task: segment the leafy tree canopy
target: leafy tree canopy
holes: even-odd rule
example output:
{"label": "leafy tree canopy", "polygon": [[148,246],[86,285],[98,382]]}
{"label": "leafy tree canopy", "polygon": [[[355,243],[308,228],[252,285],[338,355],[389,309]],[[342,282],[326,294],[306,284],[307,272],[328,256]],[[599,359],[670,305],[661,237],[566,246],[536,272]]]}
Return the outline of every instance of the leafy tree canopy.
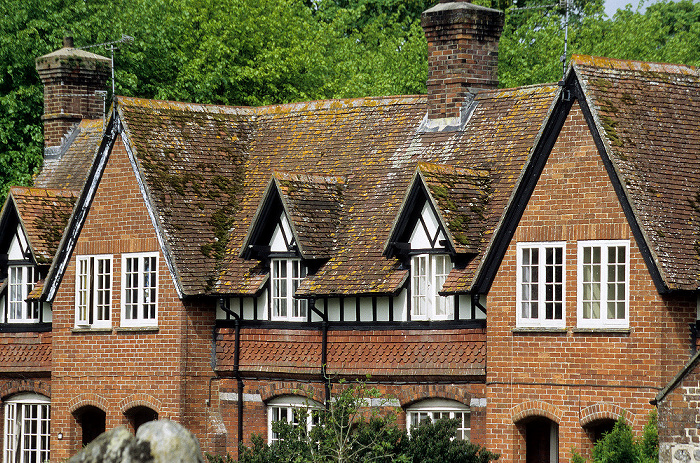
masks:
{"label": "leafy tree canopy", "polygon": [[[379,95],[424,93],[427,75],[426,44],[420,24],[420,14],[436,0],[166,0],[5,0],[0,3],[0,199],[10,184],[29,184],[40,163],[42,151],[42,88],[33,64],[36,58],[59,48],[65,31],[72,31],[77,47],[116,40],[124,34],[134,37],[134,43],[121,45],[115,53],[117,93],[129,96],[236,105],[258,105],[317,99]],[[569,53],[692,64],[700,64],[700,5],[689,0],[651,4],[644,14],[627,7],[608,19],[603,13],[602,0],[572,0],[569,22]],[[557,2],[546,0],[474,0],[479,4],[507,11],[499,58],[500,85],[507,87],[554,81],[561,78],[563,65],[560,59],[564,49],[564,11]],[[94,53],[108,54],[107,49],[93,48]]]}

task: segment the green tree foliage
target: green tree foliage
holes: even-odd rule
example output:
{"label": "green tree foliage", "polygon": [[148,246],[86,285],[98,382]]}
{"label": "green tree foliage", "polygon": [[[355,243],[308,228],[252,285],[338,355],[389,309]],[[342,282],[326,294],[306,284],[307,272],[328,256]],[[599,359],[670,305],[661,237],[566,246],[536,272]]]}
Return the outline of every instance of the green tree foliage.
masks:
{"label": "green tree foliage", "polygon": [[[313,421],[317,424],[309,431],[303,426],[291,426],[284,422],[274,423],[273,428],[280,438],[268,446],[260,436],[252,436],[252,447],[242,447],[240,454],[240,463],[269,463],[283,461],[302,463],[340,462],[351,463],[357,462],[400,463],[486,463],[496,460],[498,456],[487,451],[476,444],[454,439],[458,420],[440,420],[435,423],[423,423],[417,429],[413,429],[411,439],[407,435],[405,429],[397,427],[394,414],[378,413],[375,408],[369,409],[366,405],[367,398],[380,399],[378,391],[363,384],[358,384],[344,389],[329,401],[327,409],[313,411]],[[210,463],[230,463],[230,457],[209,457]],[[306,416],[302,410],[297,422],[306,423]]]}
{"label": "green tree foliage", "polygon": [[[42,88],[33,65],[36,58],[59,48],[65,31],[71,30],[77,47],[117,40],[124,34],[134,37],[133,43],[120,45],[115,54],[117,93],[129,96],[236,105],[260,105],[319,99],[379,95],[424,93],[427,74],[427,47],[420,24],[420,14],[437,0],[179,0],[5,0],[0,3],[0,199],[10,184],[29,184],[42,158]],[[643,14],[628,7],[609,19],[603,13],[602,0],[573,0],[570,13],[569,52],[623,58],[700,65],[700,5],[690,0],[664,1],[650,6]],[[509,87],[560,80],[563,67],[560,58],[564,49],[564,12],[558,5],[537,9],[521,9],[558,3],[550,0],[474,0],[477,4],[506,10],[506,21],[499,52],[499,77],[502,86]],[[93,52],[109,55],[105,48],[92,48]]]}
{"label": "green tree foliage", "polygon": [[[622,415],[615,424],[613,430],[605,434],[595,445],[592,456],[594,463],[658,463],[658,454],[659,450],[657,413],[654,409],[649,415],[648,421],[644,428],[642,436],[637,440],[634,436],[632,430]],[[586,461],[576,450],[572,450],[572,463],[582,463]]]}
{"label": "green tree foliage", "polygon": [[453,439],[458,425],[458,420],[439,420],[434,423],[423,423],[417,428],[412,430],[411,438],[408,443],[406,453],[411,457],[413,462],[432,463],[460,463],[464,462],[487,463],[496,460],[500,457],[488,451],[482,447],[467,441]]}

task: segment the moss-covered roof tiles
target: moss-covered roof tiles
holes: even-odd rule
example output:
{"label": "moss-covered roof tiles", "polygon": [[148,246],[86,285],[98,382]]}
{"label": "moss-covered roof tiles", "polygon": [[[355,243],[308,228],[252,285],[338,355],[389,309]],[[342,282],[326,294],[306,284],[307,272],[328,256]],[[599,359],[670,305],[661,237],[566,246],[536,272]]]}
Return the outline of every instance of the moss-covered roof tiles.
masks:
{"label": "moss-covered roof tiles", "polygon": [[580,79],[600,132],[624,191],[668,289],[697,290],[700,273],[700,174],[700,72],[696,67],[650,63],[581,56],[573,56],[572,65]]}
{"label": "moss-covered roof tiles", "polygon": [[480,246],[485,224],[484,220],[491,190],[489,172],[485,170],[465,169],[457,169],[450,166],[423,163],[419,165],[419,172],[427,187],[449,232],[456,253],[476,253]]}
{"label": "moss-covered roof tiles", "polygon": [[210,290],[213,276],[223,253],[230,231],[239,227],[244,230],[248,226],[234,221],[243,197],[243,186],[248,143],[253,130],[252,117],[248,109],[169,102],[120,97],[118,107],[140,174],[145,181],[166,247],[174,264],[177,277],[184,294],[200,294]]}
{"label": "moss-covered roof tiles", "polygon": [[335,233],[342,218],[344,181],[343,177],[321,176],[281,172],[275,172],[273,175],[285,209],[295,233],[300,254],[304,259],[322,259],[331,257],[335,248]]}
{"label": "moss-covered roof tiles", "polygon": [[80,191],[83,187],[96,154],[97,149],[102,139],[104,125],[102,120],[83,120],[68,137],[63,152],[58,155],[45,157],[41,171],[34,179],[34,186],[43,188],[64,189],[75,191]]}
{"label": "moss-covered roof tiles", "polygon": [[32,249],[38,263],[50,264],[57,250],[65,228],[72,212],[76,199],[77,193],[66,190],[58,190],[43,188],[11,187],[10,192],[11,199],[14,203]]}
{"label": "moss-covered roof tiles", "polygon": [[[553,98],[555,88],[551,86],[534,86],[513,90],[501,90],[480,94],[476,108],[464,132],[436,133],[417,133],[418,128],[426,110],[425,97],[373,98],[309,103],[259,108],[255,118],[255,134],[249,146],[240,212],[236,216],[235,223],[249,224],[259,205],[272,172],[290,170],[321,176],[345,177],[341,215],[334,241],[336,251],[317,273],[304,281],[297,293],[322,295],[345,294],[387,294],[397,292],[408,275],[396,259],[383,257],[383,249],[407,188],[419,162],[445,164],[464,169],[476,169],[471,173],[489,171],[489,207],[472,213],[484,216],[481,227],[471,239],[470,247],[476,253],[483,252],[496,225]],[[216,291],[231,294],[247,294],[254,286],[242,282],[249,282],[250,269],[256,265],[256,261],[245,261],[238,257],[246,232],[236,227],[232,232]],[[456,283],[462,291],[469,289],[476,265],[462,270]],[[455,232],[462,230],[451,215]],[[480,196],[475,191],[465,192],[459,195]]]}

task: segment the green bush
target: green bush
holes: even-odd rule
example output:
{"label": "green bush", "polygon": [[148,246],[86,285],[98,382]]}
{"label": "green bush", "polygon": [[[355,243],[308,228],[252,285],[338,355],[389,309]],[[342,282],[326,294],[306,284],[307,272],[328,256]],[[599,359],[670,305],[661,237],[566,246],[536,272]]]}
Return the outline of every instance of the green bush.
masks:
{"label": "green bush", "polygon": [[[658,463],[658,440],[657,413],[654,409],[650,414],[640,439],[635,439],[630,427],[621,415],[611,432],[605,433],[601,439],[596,442],[592,455],[594,463]],[[585,463],[585,459],[574,449],[572,453],[571,463]]]}
{"label": "green bush", "polygon": [[[378,391],[361,383],[344,389],[329,401],[326,409],[312,411],[315,425],[308,433],[305,426],[292,426],[284,422],[274,423],[273,430],[280,436],[278,440],[267,446],[261,436],[253,436],[251,447],[241,446],[239,463],[274,463],[282,461],[296,463],[336,462],[351,463],[369,462],[386,463],[487,463],[499,457],[478,445],[454,438],[458,424],[456,420],[439,420],[434,423],[427,422],[412,430],[410,440],[404,428],[397,426],[394,413],[380,413],[375,409],[366,407],[366,398],[379,398]],[[209,463],[234,463],[230,457],[208,456]],[[297,421],[304,424],[308,418],[305,411],[301,410]]]}

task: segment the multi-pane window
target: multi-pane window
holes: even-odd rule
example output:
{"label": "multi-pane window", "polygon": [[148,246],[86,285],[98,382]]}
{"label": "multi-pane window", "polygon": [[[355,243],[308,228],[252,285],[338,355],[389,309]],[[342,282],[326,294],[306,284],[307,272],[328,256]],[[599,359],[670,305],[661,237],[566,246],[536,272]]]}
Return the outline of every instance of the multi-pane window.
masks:
{"label": "multi-pane window", "polygon": [[78,256],[77,261],[76,284],[76,326],[105,327],[112,326],[110,317],[112,296],[112,255],[97,255],[95,256]]}
{"label": "multi-pane window", "polygon": [[452,263],[449,256],[444,254],[420,254],[412,257],[411,262],[411,292],[412,296],[411,317],[416,320],[442,320],[447,319],[453,315],[454,300],[452,296],[442,296],[438,294],[452,268]]}
{"label": "multi-pane window", "polygon": [[302,263],[300,259],[272,259],[271,264],[272,320],[305,320],[307,316],[308,305],[307,300],[293,298],[294,294],[301,283],[306,276],[306,268]]}
{"label": "multi-pane window", "polygon": [[157,325],[158,253],[142,253],[140,254],[126,254],[122,256],[122,318],[121,322],[123,326],[134,326]]}
{"label": "multi-pane window", "polygon": [[268,443],[272,443],[280,440],[280,436],[275,429],[274,423],[278,422],[282,422],[292,426],[304,425],[308,432],[314,425],[318,424],[318,414],[316,412],[322,408],[321,404],[312,400],[298,396],[283,396],[272,400],[268,404]]}
{"label": "multi-pane window", "polygon": [[48,398],[35,394],[21,394],[5,402],[4,415],[4,463],[37,463],[49,461],[50,419],[50,407]]}
{"label": "multi-pane window", "polygon": [[39,302],[26,302],[27,297],[32,290],[40,275],[34,266],[23,266],[13,265],[8,267],[8,276],[7,321],[11,323],[30,323],[39,321]]}
{"label": "multi-pane window", "polygon": [[470,440],[470,432],[471,428],[470,419],[470,412],[468,407],[456,401],[437,399],[429,399],[418,403],[407,410],[407,427],[409,434],[413,428],[417,427],[423,422],[428,420],[432,422],[442,419],[456,419],[458,423],[455,438],[462,440]]}
{"label": "multi-pane window", "polygon": [[564,326],[564,277],[565,273],[564,258],[565,248],[563,243],[519,243],[517,247],[517,320],[519,326]]}
{"label": "multi-pane window", "polygon": [[578,244],[578,326],[583,327],[599,327],[603,326],[628,327],[628,265],[629,241],[583,241]]}

